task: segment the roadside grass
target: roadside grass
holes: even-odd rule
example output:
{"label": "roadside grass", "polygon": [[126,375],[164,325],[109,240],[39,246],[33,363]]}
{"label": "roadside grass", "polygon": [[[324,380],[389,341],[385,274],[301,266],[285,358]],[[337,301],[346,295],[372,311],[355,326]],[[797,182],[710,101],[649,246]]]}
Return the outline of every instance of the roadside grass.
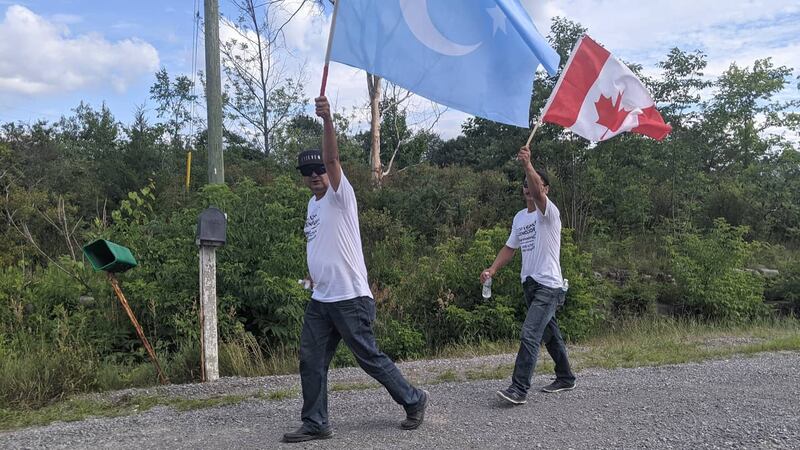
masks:
{"label": "roadside grass", "polygon": [[171,407],[179,411],[185,411],[237,404],[249,397],[238,395],[229,395],[198,399],[171,398],[151,396],[142,396],[126,397],[119,401],[95,400],[79,397],[70,399],[37,409],[29,410],[22,410],[0,409],[0,430],[6,430],[25,427],[43,425],[58,421],[68,422],[81,420],[91,417],[116,417],[141,413],[158,406]]}
{"label": "roadside grass", "polygon": [[279,390],[272,391],[264,396],[262,395],[258,398],[265,398],[269,400],[278,401],[296,397],[301,393],[298,389],[281,389]]}
{"label": "roadside grass", "polygon": [[[608,369],[675,364],[777,351],[800,351],[800,319],[771,319],[744,325],[711,324],[697,321],[668,319],[656,319],[644,319],[611,325],[604,332],[582,342],[568,345],[571,362],[575,371],[591,368],[603,368]],[[115,402],[74,397],[39,408],[0,408],[0,430],[42,425],[57,421],[74,421],[93,416],[112,417],[141,413],[157,406],[171,407],[183,411],[235,404],[249,399],[275,401],[299,397],[300,391],[294,388],[266,392],[262,391],[250,396],[234,395],[197,399],[151,396],[131,396]],[[443,369],[415,382],[421,384],[435,384],[452,382],[508,379],[513,369],[513,358],[509,356],[508,361],[494,365],[476,366],[465,365]],[[484,342],[446,347],[433,354],[432,358],[461,358],[516,353],[518,342],[503,342]],[[235,364],[251,375],[263,375],[276,369],[282,372],[289,366],[289,351],[278,354],[276,362],[265,359],[248,362],[246,353],[236,353]],[[376,382],[337,382],[330,385],[331,392],[360,390],[380,388]],[[543,347],[536,373],[542,374],[553,373],[553,364]]]}
{"label": "roadside grass", "polygon": [[800,321],[796,319],[779,319],[765,320],[746,325],[712,324],[688,320],[673,320],[659,319],[647,321],[634,321],[610,327],[601,334],[589,340],[571,353],[571,359],[576,369],[591,368],[615,368],[651,366],[691,362],[728,357],[737,354],[750,354],[767,351],[800,350]]}
{"label": "roadside grass", "polygon": [[[577,344],[568,344],[571,365],[575,371],[592,368],[603,368],[608,369],[668,365],[724,358],[736,355],[746,355],[764,352],[785,351],[800,351],[800,319],[771,319],[743,325],[712,324],[704,322],[658,318],[620,323],[610,327],[602,333]],[[460,372],[448,369],[439,374],[435,381],[442,382],[452,382],[486,380],[497,380],[509,378],[513,370],[513,362],[489,366],[473,367]],[[447,347],[437,353],[437,358],[458,358],[483,356],[501,353],[516,353],[519,342],[487,342],[471,346],[466,344]],[[553,373],[554,364],[542,346],[536,370],[537,374]]]}

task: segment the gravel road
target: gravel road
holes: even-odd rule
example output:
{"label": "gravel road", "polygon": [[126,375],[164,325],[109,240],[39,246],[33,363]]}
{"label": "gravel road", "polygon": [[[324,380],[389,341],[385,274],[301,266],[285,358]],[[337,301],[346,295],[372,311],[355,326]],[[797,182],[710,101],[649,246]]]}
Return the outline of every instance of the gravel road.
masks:
{"label": "gravel road", "polygon": [[[579,373],[576,390],[557,394],[531,393],[527,405],[508,408],[495,399],[495,390],[506,386],[507,380],[438,383],[425,386],[432,396],[425,424],[417,431],[402,431],[397,427],[403,412],[382,388],[334,392],[330,395],[330,413],[335,436],[330,440],[301,444],[280,444],[282,434],[299,426],[300,398],[279,401],[251,399],[235,405],[184,412],[161,406],[138,415],[116,418],[99,418],[8,432],[0,434],[0,448],[53,448],[76,449],[112,448],[227,449],[285,448],[407,448],[412,449],[521,448],[800,448],[800,352],[780,352],[690,364],[615,370],[587,370]],[[549,377],[537,375],[533,382],[538,386],[549,383]],[[355,375],[359,372],[347,369],[333,377],[348,378],[341,373]],[[230,379],[220,384],[218,389],[237,384]],[[293,377],[278,377],[284,384]],[[402,365],[404,372],[414,368]]]}

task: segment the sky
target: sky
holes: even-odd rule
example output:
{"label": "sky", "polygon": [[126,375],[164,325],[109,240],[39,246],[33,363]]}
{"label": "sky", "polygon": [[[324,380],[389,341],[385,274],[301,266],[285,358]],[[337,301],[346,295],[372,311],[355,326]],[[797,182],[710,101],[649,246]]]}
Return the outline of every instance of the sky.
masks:
{"label": "sky", "polygon": [[[202,15],[202,0],[0,0],[0,122],[17,121],[32,123],[38,120],[56,121],[83,101],[97,108],[104,102],[121,122],[129,123],[137,107],[143,107],[153,115],[154,103],[148,99],[155,72],[164,66],[171,75],[192,75],[194,10],[197,1]],[[562,16],[585,26],[593,38],[622,60],[643,65],[648,72],[657,73],[656,65],[674,46],[689,51],[697,49],[707,54],[706,76],[717,77],[735,61],[739,66],[751,66],[756,59],[771,57],[777,66],[795,67],[794,76],[800,75],[800,3],[796,0],[674,0],[667,2],[650,2],[638,0],[523,0],[542,34],[547,34],[551,17]],[[306,67],[306,95],[311,99],[319,89],[330,17],[306,9],[286,28],[286,37],[293,54],[292,65]],[[328,95],[336,111],[349,114],[366,119],[367,91],[363,72],[332,62],[328,85]],[[457,135],[468,115],[449,109],[432,130],[447,138]],[[236,17],[230,0],[219,0],[222,14],[230,18]],[[233,31],[222,26],[221,38],[233,36]],[[202,70],[204,62],[201,46],[197,63]],[[416,100],[419,109],[429,107],[424,100]],[[798,90],[788,90],[785,95],[797,98]],[[303,0],[287,0],[298,4]]]}

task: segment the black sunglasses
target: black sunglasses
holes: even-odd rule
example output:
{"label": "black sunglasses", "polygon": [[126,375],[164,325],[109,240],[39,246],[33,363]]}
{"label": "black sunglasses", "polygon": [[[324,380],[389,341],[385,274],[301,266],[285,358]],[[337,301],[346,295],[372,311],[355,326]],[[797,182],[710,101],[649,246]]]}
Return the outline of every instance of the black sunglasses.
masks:
{"label": "black sunglasses", "polygon": [[311,176],[313,172],[318,175],[322,175],[326,173],[326,169],[324,165],[311,165],[305,166],[299,168],[300,172],[302,176]]}

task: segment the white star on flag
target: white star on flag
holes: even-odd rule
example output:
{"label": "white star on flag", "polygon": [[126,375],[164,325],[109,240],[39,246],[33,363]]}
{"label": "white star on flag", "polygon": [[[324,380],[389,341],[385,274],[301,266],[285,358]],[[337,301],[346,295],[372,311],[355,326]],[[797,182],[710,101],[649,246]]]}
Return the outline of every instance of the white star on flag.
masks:
{"label": "white star on flag", "polygon": [[498,5],[494,7],[486,9],[489,15],[490,15],[493,21],[493,36],[496,35],[498,29],[502,29],[503,33],[507,34],[506,25],[506,16]]}

